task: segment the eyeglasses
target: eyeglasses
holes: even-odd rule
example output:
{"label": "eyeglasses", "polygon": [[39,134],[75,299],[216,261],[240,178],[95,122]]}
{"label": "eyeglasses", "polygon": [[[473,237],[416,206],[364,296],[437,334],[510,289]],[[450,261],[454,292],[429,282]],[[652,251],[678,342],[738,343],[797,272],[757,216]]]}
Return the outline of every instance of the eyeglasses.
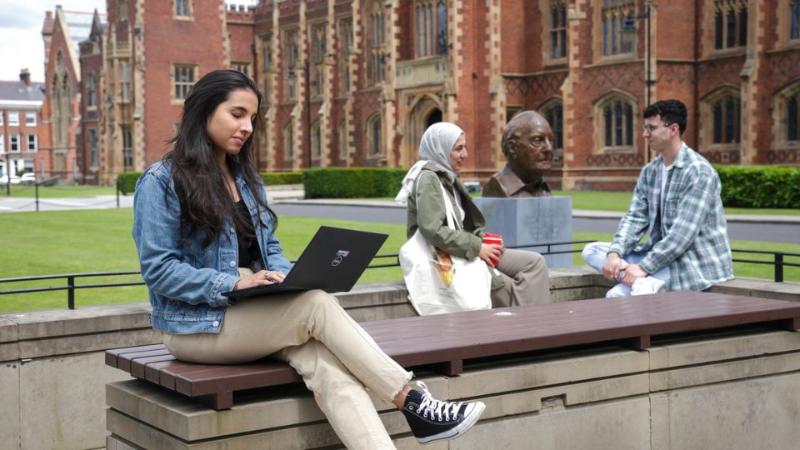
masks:
{"label": "eyeglasses", "polygon": [[[651,133],[660,127],[658,126],[660,125],[654,125],[646,124],[644,125],[643,126],[643,131],[646,132]],[[665,127],[669,127],[673,124],[671,123],[663,123],[664,128]]]}

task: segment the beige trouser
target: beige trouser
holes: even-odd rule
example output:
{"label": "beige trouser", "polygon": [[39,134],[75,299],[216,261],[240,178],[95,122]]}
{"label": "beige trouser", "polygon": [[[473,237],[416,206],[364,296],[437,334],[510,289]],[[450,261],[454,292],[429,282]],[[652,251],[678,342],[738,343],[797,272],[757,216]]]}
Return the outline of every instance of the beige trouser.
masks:
{"label": "beige trouser", "polygon": [[165,335],[164,342],[176,359],[191,362],[229,364],[248,362],[272,355],[289,363],[301,376],[334,430],[346,446],[353,449],[395,449],[364,386],[390,402],[411,379],[411,375],[379,349],[376,343],[341,307],[336,298],[320,290],[311,291],[241,300],[226,310],[221,332],[216,334]]}
{"label": "beige trouser", "polygon": [[497,267],[505,283],[503,287],[492,290],[491,297],[493,307],[501,307],[540,304],[550,304],[549,273],[544,257],[537,252],[513,249],[505,249],[498,263]]}

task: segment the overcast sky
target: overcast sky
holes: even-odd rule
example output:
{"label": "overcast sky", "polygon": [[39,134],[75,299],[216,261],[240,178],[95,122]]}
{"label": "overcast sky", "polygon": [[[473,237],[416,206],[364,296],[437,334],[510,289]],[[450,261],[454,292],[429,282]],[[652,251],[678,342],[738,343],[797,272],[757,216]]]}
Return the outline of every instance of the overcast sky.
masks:
{"label": "overcast sky", "polygon": [[[64,10],[82,11],[91,12],[96,8],[101,13],[105,13],[106,0],[0,0],[0,80],[17,80],[21,68],[29,68],[32,81],[44,81],[44,46],[41,33],[46,10],[55,11],[55,5],[60,4]],[[226,3],[250,5],[257,3],[257,0],[226,0]]]}

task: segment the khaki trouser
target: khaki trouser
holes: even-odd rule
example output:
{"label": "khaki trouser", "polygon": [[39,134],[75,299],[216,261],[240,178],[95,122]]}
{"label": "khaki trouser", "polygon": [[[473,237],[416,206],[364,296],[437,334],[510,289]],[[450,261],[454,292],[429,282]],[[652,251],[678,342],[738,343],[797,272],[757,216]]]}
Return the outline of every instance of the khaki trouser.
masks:
{"label": "khaki trouser", "polygon": [[550,303],[549,272],[544,257],[537,252],[513,249],[505,249],[498,263],[497,268],[501,273],[505,286],[491,291],[492,307],[502,307]]}
{"label": "khaki trouser", "polygon": [[379,349],[376,343],[341,307],[336,298],[320,290],[241,300],[226,310],[221,332],[216,334],[165,335],[164,344],[177,359],[189,362],[229,364],[248,362],[272,355],[289,363],[301,376],[334,430],[346,446],[353,449],[395,449],[364,386],[388,401],[392,400],[411,379],[411,375]]}

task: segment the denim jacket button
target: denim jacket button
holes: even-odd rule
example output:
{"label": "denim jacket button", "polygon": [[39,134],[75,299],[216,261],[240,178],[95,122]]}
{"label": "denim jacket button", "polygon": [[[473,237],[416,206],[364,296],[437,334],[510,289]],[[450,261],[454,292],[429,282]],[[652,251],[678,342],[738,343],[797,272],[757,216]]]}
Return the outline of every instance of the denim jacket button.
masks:
{"label": "denim jacket button", "polygon": [[236,267],[236,261],[231,261],[229,264],[231,268]]}
{"label": "denim jacket button", "polygon": [[213,321],[212,326],[214,327],[218,327],[219,325],[219,321]]}

